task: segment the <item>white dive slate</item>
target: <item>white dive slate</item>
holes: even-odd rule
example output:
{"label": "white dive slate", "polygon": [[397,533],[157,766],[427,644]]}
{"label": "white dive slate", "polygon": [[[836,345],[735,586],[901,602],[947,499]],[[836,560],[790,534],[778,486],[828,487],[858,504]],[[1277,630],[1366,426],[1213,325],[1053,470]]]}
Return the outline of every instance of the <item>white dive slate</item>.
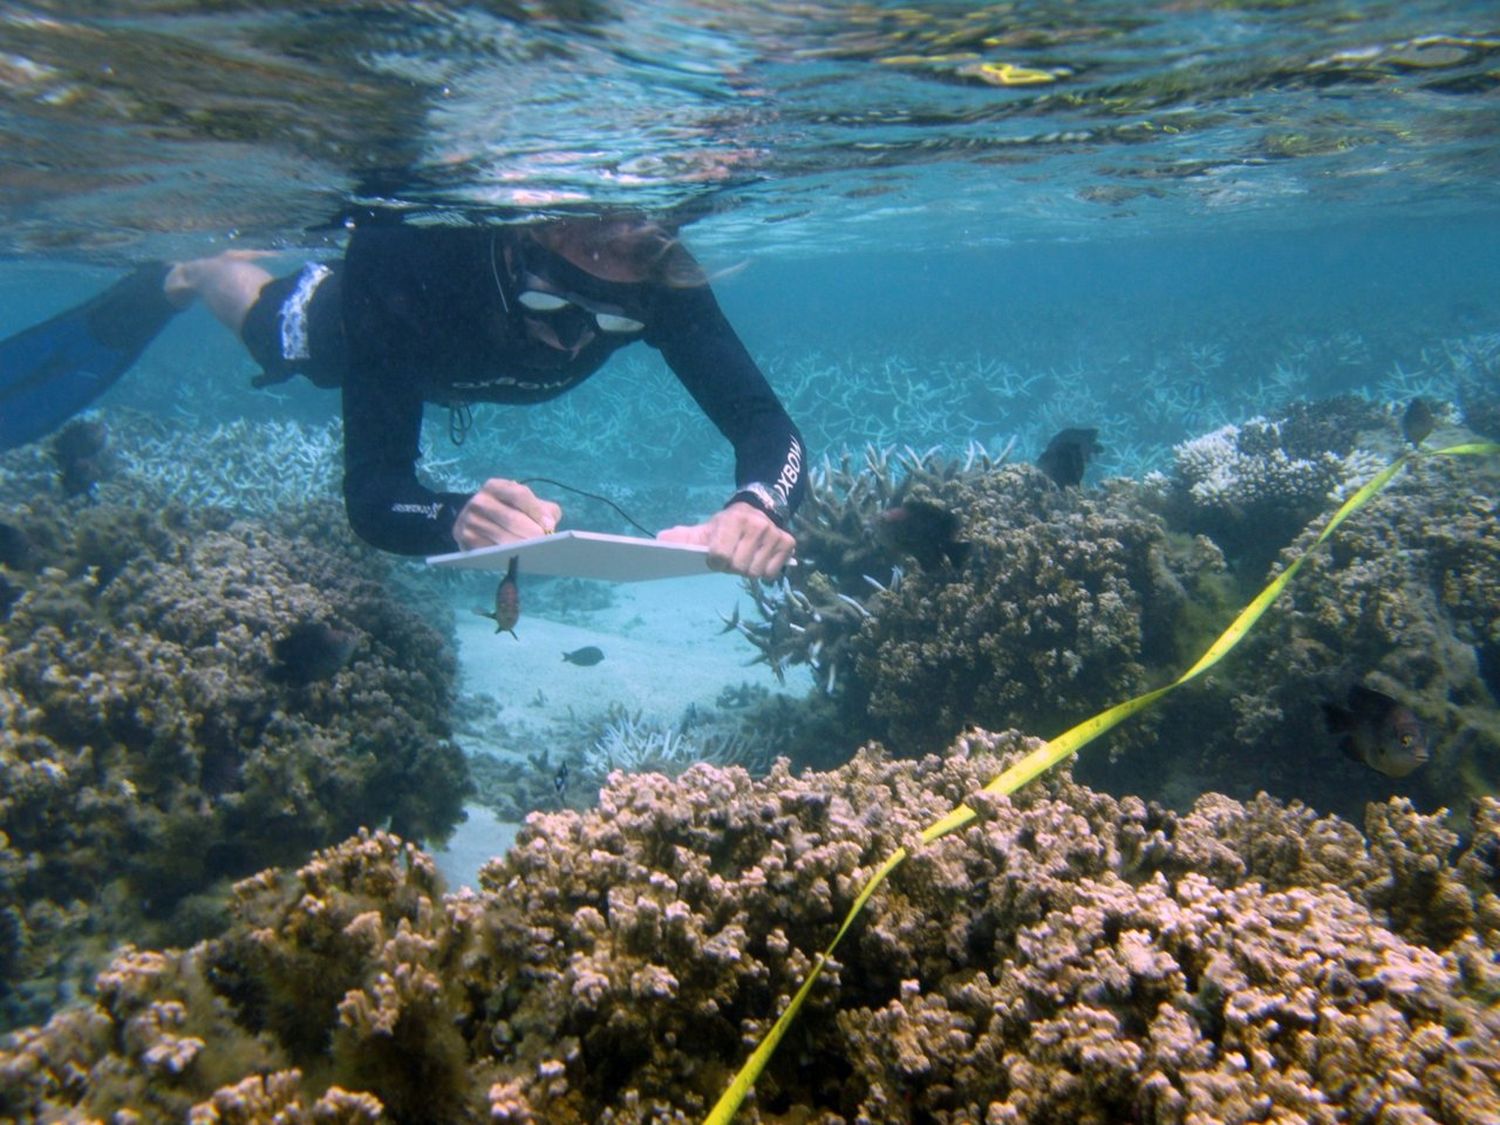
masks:
{"label": "white dive slate", "polygon": [[504,571],[513,557],[517,559],[521,574],[563,576],[618,582],[629,582],[720,573],[708,569],[706,547],[661,542],[653,539],[580,531],[568,531],[503,545],[427,557],[427,564],[434,567]]}

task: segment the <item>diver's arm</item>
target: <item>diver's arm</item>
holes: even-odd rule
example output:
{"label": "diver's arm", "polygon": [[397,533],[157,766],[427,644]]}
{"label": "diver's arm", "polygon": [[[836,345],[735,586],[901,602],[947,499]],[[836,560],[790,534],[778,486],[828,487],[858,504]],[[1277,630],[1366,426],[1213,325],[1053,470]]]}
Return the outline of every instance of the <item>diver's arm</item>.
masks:
{"label": "diver's arm", "polygon": [[743,490],[757,485],[769,491],[774,502],[763,506],[783,525],[806,496],[805,451],[798,430],[729,323],[707,285],[667,291],[656,304],[646,339],[661,351],[668,364],[710,420],[733,445],[736,459],[736,487]]}
{"label": "diver's arm", "polygon": [[376,379],[356,369],[349,372],[343,384],[344,454],[344,495],[347,515],[354,532],[378,549],[406,555],[443,554],[455,550],[453,528],[460,512],[471,498],[468,494],[435,492],[420,485],[414,468],[420,456],[421,397],[404,381]]}

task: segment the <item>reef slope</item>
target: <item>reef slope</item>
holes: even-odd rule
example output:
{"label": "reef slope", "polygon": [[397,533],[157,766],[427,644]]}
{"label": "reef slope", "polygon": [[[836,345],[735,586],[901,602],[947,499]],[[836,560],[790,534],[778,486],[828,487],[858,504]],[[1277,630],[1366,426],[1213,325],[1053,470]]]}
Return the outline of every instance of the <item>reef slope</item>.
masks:
{"label": "reef slope", "polygon": [[594,811],[533,814],[516,848],[484,869],[481,891],[444,896],[430,858],[389,834],[364,832],[293,871],[268,870],[236,886],[230,932],[183,953],[126,952],[100,979],[97,1001],[16,1036],[0,1060],[0,1113],[28,1120],[127,1113],[117,1120],[635,1122],[700,1118],[806,972],[876,863],[961,799],[977,801],[978,822],[915,853],[876,894],[761,1079],[742,1121],[1201,1122],[1239,1120],[1474,1122],[1500,1119],[1500,860],[1500,802],[1481,801],[1469,846],[1398,799],[1371,807],[1365,830],[1292,804],[1206,795],[1186,814],[1094,793],[1059,771],[1009,800],[974,795],[1026,742],[1018,736],[970,732],[943,756],[892,762],[870,750],[833,772],[792,777],[782,764],[759,781],[737,768],[695,767],[679,778],[614,775]]}

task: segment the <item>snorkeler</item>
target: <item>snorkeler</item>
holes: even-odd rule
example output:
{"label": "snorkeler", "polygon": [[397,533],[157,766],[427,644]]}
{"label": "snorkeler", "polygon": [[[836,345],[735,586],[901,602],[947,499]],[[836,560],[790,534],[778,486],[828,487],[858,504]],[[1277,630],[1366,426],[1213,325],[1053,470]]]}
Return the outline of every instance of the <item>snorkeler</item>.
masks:
{"label": "snorkeler", "polygon": [[528,226],[437,228],[377,223],[355,228],[341,261],[309,263],[291,277],[274,278],[251,253],[237,252],[175,264],[165,275],[163,292],[177,309],[198,298],[239,337],[263,370],[258,387],[303,375],[321,387],[341,387],[344,428],[344,498],[355,533],[379,548],[403,554],[435,554],[511,542],[554,532],[562,519],[561,507],[519,482],[493,476],[473,494],[434,492],[418,482],[422,409],[427,401],[449,407],[452,438],[460,442],[469,427],[472,402],[540,403],[579,385],[620,348],[641,339],[659,350],[690,394],[735,449],[737,488],[721,510],[702,523],[666,529],[661,540],[706,546],[712,566],[751,577],[776,577],[795,548],[787,523],[805,493],[804,450],[798,431],[720,309],[699,266],[667,228],[631,217],[562,219]]}

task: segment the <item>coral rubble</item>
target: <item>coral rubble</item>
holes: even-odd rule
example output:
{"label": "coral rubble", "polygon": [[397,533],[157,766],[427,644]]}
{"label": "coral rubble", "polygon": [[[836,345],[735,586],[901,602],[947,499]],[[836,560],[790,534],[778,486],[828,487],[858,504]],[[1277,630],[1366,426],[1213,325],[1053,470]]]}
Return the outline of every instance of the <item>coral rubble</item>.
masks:
{"label": "coral rubble", "polygon": [[[484,869],[481,889],[441,898],[430,860],[388,834],[363,833],[292,872],[265,871],[236,887],[230,932],[183,954],[128,953],[102,977],[95,1002],[14,1036],[0,1058],[0,1113],[39,1119],[124,1113],[140,1120],[261,1120],[239,1106],[289,1107],[278,1120],[636,1122],[700,1118],[800,981],[877,863],[957,802],[970,799],[980,816],[970,827],[916,851],[875,894],[758,1083],[741,1120],[1006,1121],[1412,1120],[1471,1123],[1500,1116],[1498,802],[1484,801],[1470,846],[1451,861],[1434,821],[1398,804],[1374,807],[1367,838],[1347,823],[1263,798],[1248,805],[1210,795],[1181,815],[1132,797],[1115,801],[1056,773],[1007,800],[978,792],[1026,743],[1018,737],[973,733],[940,756],[893,762],[869,753],[830,773],[793,777],[783,764],[758,782],[739,769],[697,766],[678,778],[614,775],[597,810],[533,815],[515,849]],[[1440,926],[1408,907],[1443,902]]]}

